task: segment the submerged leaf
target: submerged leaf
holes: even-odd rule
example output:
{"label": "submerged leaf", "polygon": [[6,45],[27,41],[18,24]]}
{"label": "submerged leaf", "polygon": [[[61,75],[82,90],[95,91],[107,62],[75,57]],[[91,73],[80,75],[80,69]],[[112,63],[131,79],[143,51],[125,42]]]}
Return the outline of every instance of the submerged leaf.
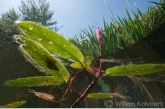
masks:
{"label": "submerged leaf", "polygon": [[55,102],[54,100],[54,96],[46,93],[41,92],[37,92],[33,90],[29,89],[29,92],[33,93],[37,96],[48,101]]}
{"label": "submerged leaf", "polygon": [[[81,62],[85,59],[84,58],[82,54],[78,48],[69,41],[59,34],[58,34],[55,32],[49,29],[35,23],[31,22],[27,21],[29,22],[22,22],[17,24],[18,26],[27,36],[41,44],[49,51],[53,52],[66,59],[72,59],[72,60]],[[30,28],[33,27],[33,29]]]}
{"label": "submerged leaf", "polygon": [[83,65],[84,67],[85,65],[83,62],[82,64],[78,62],[75,62],[70,65],[70,66],[77,69],[83,69]]}
{"label": "submerged leaf", "polygon": [[8,104],[2,107],[7,108],[15,108],[20,106],[26,103],[26,101],[18,101],[20,102],[15,102]]}
{"label": "submerged leaf", "polygon": [[163,71],[165,70],[165,65],[163,64],[141,64],[137,65],[133,64],[128,64],[130,65],[122,66],[117,66],[110,68],[109,67],[106,71],[106,75],[111,76],[126,76],[137,75],[141,75],[154,73],[158,72]]}
{"label": "submerged leaf", "polygon": [[3,85],[7,86],[22,87],[29,87],[38,86],[42,86],[57,85],[65,82],[61,79],[62,78],[51,76],[38,76],[36,77],[31,77],[21,78],[9,81],[8,81]]}
{"label": "submerged leaf", "polygon": [[93,74],[94,73],[92,67],[88,65],[83,62],[79,63],[81,62],[74,62],[76,63],[72,63],[70,66],[77,69],[84,69],[89,72]]}
{"label": "submerged leaf", "polygon": [[56,76],[61,78],[66,82],[67,82],[70,76],[69,73],[63,65],[52,55],[45,49],[40,45],[36,42],[33,41],[28,38],[21,36],[14,37],[17,38],[15,39],[19,38],[26,43],[22,45],[21,46],[21,50],[24,54],[25,55],[30,55],[32,59],[30,60],[34,60],[36,63],[38,65],[48,73],[51,75]]}
{"label": "submerged leaf", "polygon": [[104,80],[102,79],[98,79],[97,83],[101,86],[104,85]]}
{"label": "submerged leaf", "polygon": [[56,65],[56,62],[52,59],[50,58],[52,57],[46,57],[45,60],[46,66],[51,70],[55,70],[59,71],[59,70]]}
{"label": "submerged leaf", "polygon": [[91,93],[93,94],[89,94],[88,97],[89,98],[103,99],[108,98],[113,98],[114,93]]}
{"label": "submerged leaf", "polygon": [[90,56],[87,56],[85,59],[85,63],[86,65],[90,65],[92,62],[92,61],[94,58]]}
{"label": "submerged leaf", "polygon": [[107,84],[103,84],[102,87],[103,92],[108,93],[110,90],[109,86]]}

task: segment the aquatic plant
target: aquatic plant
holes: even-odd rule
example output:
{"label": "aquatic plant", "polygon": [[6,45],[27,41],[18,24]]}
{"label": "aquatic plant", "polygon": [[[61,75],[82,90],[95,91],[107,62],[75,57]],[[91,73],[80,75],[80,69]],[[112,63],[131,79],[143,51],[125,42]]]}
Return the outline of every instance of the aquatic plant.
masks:
{"label": "aquatic plant", "polygon": [[[5,86],[20,87],[32,87],[51,86],[55,86],[63,84],[67,85],[66,89],[63,95],[58,101],[54,101],[54,96],[43,92],[39,92],[29,89],[29,92],[33,93],[37,96],[48,101],[53,102],[58,102],[62,101],[66,99],[66,95],[72,90],[73,92],[77,94],[77,98],[71,105],[71,107],[76,107],[78,103],[85,99],[91,98],[98,99],[112,98],[116,96],[125,97],[117,93],[110,92],[110,89],[108,85],[106,85],[102,79],[105,77],[120,76],[129,76],[142,75],[154,73],[159,72],[165,70],[165,64],[150,64],[152,63],[138,65],[134,64],[130,64],[121,66],[116,66],[111,68],[107,68],[104,72],[102,69],[102,58],[96,58],[98,57],[92,58],[91,56],[85,57],[81,51],[72,43],[59,34],[47,28],[35,23],[31,22],[21,22],[17,24],[20,29],[26,36],[16,35],[14,37],[16,41],[20,44],[19,49],[27,60],[30,62],[40,70],[45,73],[45,76],[28,77],[24,78],[20,78],[13,80],[8,81],[4,84]],[[85,71],[90,82],[83,92],[79,92],[77,89],[72,83],[77,76],[81,71]],[[62,63],[57,57],[57,56],[73,63],[69,65],[77,70],[71,77],[69,72]],[[91,91],[97,83],[102,87],[102,93],[98,92],[99,93],[91,93]],[[99,63],[99,67],[92,66],[91,62],[98,59]],[[102,45],[106,39],[99,41],[98,45]],[[102,46],[100,46],[96,49],[100,49],[99,54],[102,55],[101,50]],[[90,78],[89,74],[92,74],[94,79]],[[94,40],[97,40],[96,35]],[[101,33],[101,30],[98,31]]]}

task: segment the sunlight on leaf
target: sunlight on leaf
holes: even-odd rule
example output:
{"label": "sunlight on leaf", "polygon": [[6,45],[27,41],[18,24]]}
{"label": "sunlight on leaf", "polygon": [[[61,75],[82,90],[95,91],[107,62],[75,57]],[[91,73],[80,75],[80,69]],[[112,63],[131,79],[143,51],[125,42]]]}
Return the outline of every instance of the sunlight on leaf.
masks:
{"label": "sunlight on leaf", "polygon": [[[40,45],[36,42],[33,41],[28,38],[22,36],[18,36],[14,38],[18,39],[19,38],[26,43],[20,46],[21,50],[24,54],[24,55],[30,55],[32,59],[30,60],[34,60],[37,64],[38,65],[42,68],[48,73],[54,76],[60,77],[60,78],[64,79],[65,82],[67,82],[70,76],[69,72],[66,69],[58,60],[45,49]],[[28,56],[24,56],[26,57]]]}
{"label": "sunlight on leaf", "polygon": [[93,70],[91,66],[88,65],[83,62],[79,63],[80,62],[74,62],[76,63],[72,63],[70,66],[77,69],[84,69],[85,67],[86,71],[87,71],[93,74]]}
{"label": "sunlight on leaf", "polygon": [[113,94],[115,93],[91,93],[93,94],[89,94],[88,97],[89,98],[103,99],[108,98],[113,98]]}
{"label": "sunlight on leaf", "polygon": [[85,63],[86,65],[90,65],[92,62],[92,61],[94,58],[90,56],[87,56],[85,59]]}
{"label": "sunlight on leaf", "polygon": [[21,78],[9,81],[8,81],[3,85],[7,86],[22,87],[31,87],[36,86],[34,87],[41,86],[45,86],[54,85],[58,85],[62,83],[64,83],[64,81],[60,78],[59,78],[52,76],[38,76],[36,77],[31,77]]}
{"label": "sunlight on leaf", "polygon": [[82,63],[82,66],[81,63],[77,62],[75,62],[70,65],[70,66],[77,69],[83,69],[83,66],[85,66],[85,63]]}
{"label": "sunlight on leaf", "polygon": [[20,102],[15,102],[8,104],[2,107],[7,108],[15,108],[20,106],[26,103],[26,101],[18,101]]}
{"label": "sunlight on leaf", "polygon": [[117,66],[110,68],[109,67],[106,71],[106,75],[111,76],[126,76],[137,75],[141,75],[154,73],[158,72],[163,71],[165,70],[165,65],[163,64],[142,64],[138,65],[132,64],[128,64],[130,65],[122,66]]}
{"label": "sunlight on leaf", "polygon": [[[82,54],[78,48],[69,41],[59,34],[58,34],[55,32],[47,28],[32,22],[28,22],[30,21],[26,22],[22,22],[17,24],[18,26],[27,36],[41,44],[49,51],[53,52],[66,59],[72,59],[72,60],[81,62],[85,59],[84,58]],[[30,28],[33,27],[33,29]]]}

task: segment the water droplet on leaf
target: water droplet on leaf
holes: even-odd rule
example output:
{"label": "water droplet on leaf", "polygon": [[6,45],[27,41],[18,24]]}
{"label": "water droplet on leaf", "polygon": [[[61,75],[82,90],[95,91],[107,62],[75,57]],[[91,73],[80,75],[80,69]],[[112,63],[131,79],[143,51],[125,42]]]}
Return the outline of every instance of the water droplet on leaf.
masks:
{"label": "water droplet on leaf", "polygon": [[41,41],[43,39],[39,38],[38,41]]}
{"label": "water droplet on leaf", "polygon": [[30,24],[30,30],[33,30],[33,28]]}
{"label": "water droplet on leaf", "polygon": [[49,44],[53,44],[53,42],[51,41],[49,41]]}

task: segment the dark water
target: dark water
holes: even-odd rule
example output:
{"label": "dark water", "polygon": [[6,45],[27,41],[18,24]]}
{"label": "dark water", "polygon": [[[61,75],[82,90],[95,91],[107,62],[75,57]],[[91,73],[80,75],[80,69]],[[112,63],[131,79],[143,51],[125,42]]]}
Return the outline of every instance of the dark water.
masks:
{"label": "dark water", "polygon": [[[57,103],[53,103],[39,98],[35,96],[31,93],[27,93],[29,88],[23,87],[21,88],[15,87],[10,87],[4,86],[4,83],[9,80],[25,77],[45,75],[37,69],[27,61],[25,59],[22,55],[18,49],[19,45],[14,42],[10,42],[5,40],[4,38],[0,38],[0,106],[3,106],[9,103],[21,100],[26,100],[27,102],[22,107],[27,108],[46,107],[50,108],[57,107],[70,107],[73,102],[78,97],[75,93],[67,95],[66,100]],[[114,92],[119,95],[111,99],[97,100],[98,99],[85,99],[76,106],[79,107],[106,107],[104,103],[109,100],[113,102],[113,107],[165,107],[165,71],[161,72],[148,75],[141,76],[123,77],[105,77],[104,81],[110,88],[110,92]],[[104,70],[111,67],[123,64],[124,65],[131,63],[139,64],[144,63],[165,63],[165,27],[163,23],[158,29],[154,31],[148,36],[142,40],[130,46],[125,49],[110,55],[105,56],[101,57],[106,61],[103,64],[103,68]],[[36,91],[48,93],[54,95],[56,99],[61,98],[65,90],[66,85],[59,85],[61,86],[35,87],[30,88]],[[73,83],[73,84],[77,89],[78,91],[83,92],[89,83],[88,79],[84,73],[85,72],[81,72],[77,77]],[[102,90],[100,86],[96,85],[92,91],[95,92],[101,92]],[[144,103],[157,103],[157,106],[148,106]],[[128,103],[136,103],[136,106],[132,105],[128,105]],[[121,103],[127,103],[127,106],[124,104],[118,105],[119,101]],[[74,70],[67,67],[73,74]],[[100,65],[96,62],[97,63],[92,63],[96,66]]]}

